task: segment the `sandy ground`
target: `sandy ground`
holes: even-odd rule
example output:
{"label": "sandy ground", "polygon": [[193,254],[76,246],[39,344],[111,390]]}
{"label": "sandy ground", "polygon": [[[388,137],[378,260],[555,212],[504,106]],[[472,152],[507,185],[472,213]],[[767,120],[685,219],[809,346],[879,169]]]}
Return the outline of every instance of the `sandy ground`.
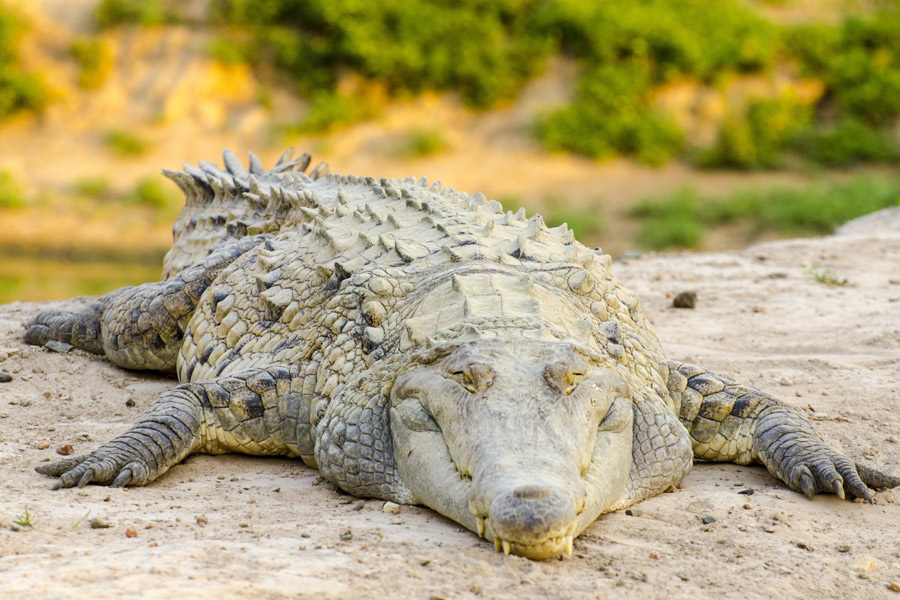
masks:
{"label": "sandy ground", "polygon": [[[344,496],[298,461],[232,456],[194,456],[149,487],[122,490],[97,487],[51,492],[49,479],[34,472],[34,466],[60,458],[55,450],[69,443],[80,454],[126,429],[153,397],[173,383],[163,377],[122,371],[103,359],[76,351],[62,355],[22,344],[22,323],[40,310],[67,303],[11,304],[0,307],[0,368],[14,378],[0,385],[0,598],[162,598],[200,596],[221,598],[507,598],[900,598],[900,533],[900,490],[879,492],[874,506],[823,496],[810,501],[784,487],[760,467],[698,464],[679,490],[603,517],[577,539],[573,557],[542,562],[498,554],[489,544],[425,508],[403,506],[397,515],[383,511],[382,502]],[[900,368],[900,210],[849,225],[833,237],[768,243],[739,252],[651,256],[614,264],[618,277],[639,292],[672,358],[692,360],[775,393],[813,419],[827,441],[862,462],[898,470],[900,424],[897,408]],[[689,288],[699,293],[695,310],[669,308],[671,295]],[[828,272],[849,282],[843,288],[818,282],[812,274]],[[27,508],[33,527],[16,528]],[[88,523],[97,516],[111,526],[96,530]]]}

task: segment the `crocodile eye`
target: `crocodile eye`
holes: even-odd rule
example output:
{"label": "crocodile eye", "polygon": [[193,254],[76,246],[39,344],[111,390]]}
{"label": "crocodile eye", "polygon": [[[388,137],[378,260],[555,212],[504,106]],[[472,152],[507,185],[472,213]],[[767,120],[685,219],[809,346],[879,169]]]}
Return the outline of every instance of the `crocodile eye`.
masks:
{"label": "crocodile eye", "polygon": [[544,372],[544,379],[550,387],[563,395],[567,395],[574,391],[578,384],[586,378],[586,370],[579,366],[566,362],[560,362],[548,366]]}
{"label": "crocodile eye", "polygon": [[483,363],[471,363],[460,369],[454,369],[449,372],[449,376],[471,393],[482,393],[488,389],[493,383],[495,372],[491,367]]}

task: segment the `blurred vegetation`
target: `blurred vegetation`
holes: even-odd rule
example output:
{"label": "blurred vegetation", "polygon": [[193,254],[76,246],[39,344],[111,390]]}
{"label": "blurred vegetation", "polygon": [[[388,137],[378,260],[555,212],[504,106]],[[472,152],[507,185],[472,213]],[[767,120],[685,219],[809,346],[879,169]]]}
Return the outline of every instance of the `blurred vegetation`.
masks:
{"label": "blurred vegetation", "polygon": [[9,171],[0,171],[0,209],[12,209],[24,207],[26,204],[25,195],[21,186],[14,176]]}
{"label": "blurred vegetation", "polygon": [[179,3],[172,0],[101,0],[95,11],[95,18],[100,28],[104,29],[126,24],[146,26],[152,26],[179,23],[184,20],[179,10]]}
{"label": "blurred vegetation", "polygon": [[37,75],[23,71],[19,63],[17,48],[18,43],[25,26],[20,16],[0,2],[0,120],[22,111],[39,111],[49,102],[49,93],[41,78]]}
{"label": "blurred vegetation", "polygon": [[142,155],[148,151],[148,143],[137,134],[131,131],[122,129],[111,129],[104,134],[104,142],[108,149],[119,157],[136,157]]}
{"label": "blurred vegetation", "polygon": [[111,72],[113,65],[112,55],[107,45],[100,39],[96,37],[80,37],[72,42],[70,50],[73,57],[80,67],[78,82],[79,86],[88,90],[99,88],[105,81]]}
{"label": "blurred vegetation", "polygon": [[396,154],[401,157],[414,158],[429,156],[437,154],[448,148],[448,143],[439,129],[429,128],[415,128],[404,135],[397,148]]}
{"label": "blurred vegetation", "polygon": [[858,177],[842,183],[818,185],[798,188],[777,187],[766,190],[756,189],[743,190],[719,197],[705,197],[689,187],[666,197],[646,199],[631,209],[628,216],[643,220],[638,240],[642,246],[656,250],[699,247],[709,227],[736,225],[746,232],[749,241],[767,233],[777,233],[783,235],[820,235],[832,233],[837,226],[855,218],[889,207],[900,206],[900,180],[881,178]]}

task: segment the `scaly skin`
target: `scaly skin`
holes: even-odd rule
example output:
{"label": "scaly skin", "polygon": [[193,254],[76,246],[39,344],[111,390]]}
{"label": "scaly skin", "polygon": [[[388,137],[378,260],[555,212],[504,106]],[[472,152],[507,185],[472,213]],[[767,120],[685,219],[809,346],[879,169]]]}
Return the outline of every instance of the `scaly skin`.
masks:
{"label": "scaly skin", "polygon": [[111,292],[77,313],[43,313],[26,326],[26,341],[38,344],[57,339],[102,354],[125,368],[176,371],[181,385],[162,395],[132,429],[88,455],[38,468],[58,478],[55,487],[147,484],[192,453],[238,452],[298,457],[350,494],[426,505],[495,543],[497,549],[539,559],[572,552],[573,539],[599,516],[679,485],[694,458],[762,464],[791,487],[810,496],[821,491],[872,499],[866,485],[898,485],[900,479],[857,469],[847,458],[828,448],[801,414],[769,396],[686,364],[667,362],[637,299],[610,274],[610,258],[580,245],[565,227],[547,229],[540,218],[501,212],[499,203],[421,181],[330,175],[322,164],[307,176],[308,156],[292,162],[288,153],[268,172],[253,155],[248,169],[226,150],[226,172],[207,162],[170,175],[186,193],[186,206],[174,227],[175,241],[164,262],[164,281]]}

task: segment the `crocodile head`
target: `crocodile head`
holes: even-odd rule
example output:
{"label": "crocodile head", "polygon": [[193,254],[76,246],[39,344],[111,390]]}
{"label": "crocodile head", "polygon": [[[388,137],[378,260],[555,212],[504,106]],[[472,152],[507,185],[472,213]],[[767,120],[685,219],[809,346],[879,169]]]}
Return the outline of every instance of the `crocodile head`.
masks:
{"label": "crocodile head", "polygon": [[550,558],[572,550],[572,540],[600,514],[610,509],[623,496],[632,462],[632,405],[625,379],[582,352],[578,346],[558,341],[480,341],[435,349],[399,374],[391,393],[391,426],[396,462],[400,475],[416,500],[494,542],[497,549],[536,559]]}

